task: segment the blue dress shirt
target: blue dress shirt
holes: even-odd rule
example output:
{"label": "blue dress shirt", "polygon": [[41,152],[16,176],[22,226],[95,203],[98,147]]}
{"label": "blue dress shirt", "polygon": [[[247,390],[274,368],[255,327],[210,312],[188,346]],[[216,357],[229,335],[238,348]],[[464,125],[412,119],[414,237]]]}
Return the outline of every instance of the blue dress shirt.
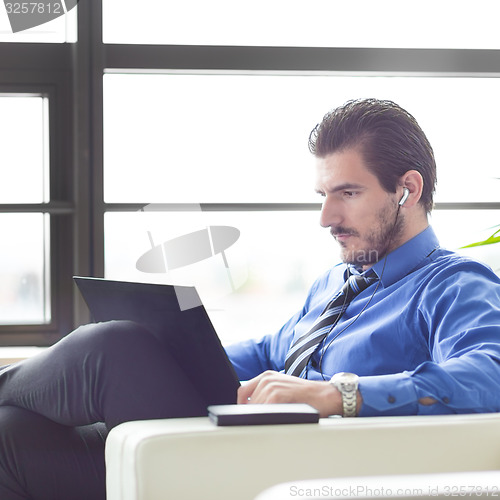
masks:
{"label": "blue dress shirt", "polygon": [[[355,297],[337,324],[311,358],[306,377],[312,380],[329,380],[333,374],[344,371],[360,375],[360,390],[363,400],[360,416],[492,412],[500,411],[500,279],[488,266],[441,248],[432,228],[428,228],[372,266],[380,280]],[[311,287],[304,305],[276,334],[227,346],[226,351],[241,380],[247,380],[268,369],[283,372],[286,354],[293,341],[309,330],[332,297],[343,286],[346,264],[339,264],[318,278]],[[438,402],[431,405],[419,404],[419,398],[432,397]]]}

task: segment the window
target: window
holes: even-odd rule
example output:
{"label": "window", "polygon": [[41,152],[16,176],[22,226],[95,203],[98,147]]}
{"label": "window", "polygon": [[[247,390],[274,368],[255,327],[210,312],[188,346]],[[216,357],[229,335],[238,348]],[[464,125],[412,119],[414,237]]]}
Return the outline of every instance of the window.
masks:
{"label": "window", "polygon": [[[72,283],[79,257],[74,251],[74,239],[79,237],[82,220],[75,212],[75,200],[81,192],[74,186],[77,155],[75,151],[75,129],[82,135],[82,125],[75,126],[73,119],[75,80],[73,76],[79,55],[69,42],[76,42],[76,0],[58,0],[41,4],[3,3],[0,8],[0,111],[2,118],[0,126],[0,229],[2,233],[0,256],[0,345],[49,345],[70,331],[78,320]],[[90,238],[83,236],[77,248],[87,254],[84,242]],[[53,7],[64,12],[56,16]]]}
{"label": "window", "polygon": [[[71,307],[72,299],[67,288],[71,278],[72,249],[71,224],[73,213],[70,188],[72,173],[67,161],[71,151],[68,139],[72,130],[63,109],[65,100],[62,79],[54,74],[7,71],[0,66],[0,112],[2,119],[0,126],[1,147],[0,152],[0,229],[2,236],[0,255],[0,345],[46,345],[52,343],[71,328],[73,313]],[[9,63],[5,57],[2,62]]]}
{"label": "window", "polygon": [[[500,173],[494,146],[499,130],[496,122],[500,50],[497,25],[499,6],[497,0],[479,0],[472,5],[464,0],[423,0],[414,6],[395,0],[344,2],[333,0],[242,1],[98,0],[80,2],[64,0],[65,15],[14,34],[5,5],[0,6],[0,102],[3,119],[0,176],[0,226],[3,236],[0,294],[0,344],[48,345],[91,317],[72,282],[73,275],[166,282],[191,282],[199,288],[223,342],[274,332],[301,304],[306,290],[316,276],[339,259],[334,241],[318,224],[320,201],[312,190],[313,159],[307,149],[307,136],[326,111],[350,98],[373,96],[395,100],[415,115],[435,148],[439,171],[436,207],[431,219],[445,245],[454,248],[490,235],[500,216],[498,189]],[[229,234],[225,247],[187,265],[167,270],[141,268],[141,259],[159,245],[209,228]],[[494,248],[483,247],[478,256],[500,269]],[[17,166],[7,169],[7,154]],[[10,184],[22,183],[23,189],[10,189]]]}
{"label": "window", "polygon": [[50,235],[49,219],[44,214],[0,214],[0,229],[2,236],[2,262],[0,270],[0,324],[48,324],[51,318],[50,303],[50,264],[48,260]]}
{"label": "window", "polygon": [[[496,117],[500,115],[500,104],[497,99],[498,80],[493,78],[397,77],[370,76],[230,74],[169,74],[159,75],[109,74],[104,76],[104,196],[107,203],[131,202],[166,203],[270,203],[318,202],[312,187],[313,160],[307,148],[307,140],[311,130],[327,111],[357,96],[394,100],[415,115],[434,148],[440,170],[436,202],[494,202],[498,200],[499,185],[494,178],[500,176],[495,145],[499,130]],[[488,105],[480,105],[477,100],[478,95]]]}
{"label": "window", "polygon": [[[0,213],[0,229],[2,236],[2,257],[0,267],[0,324],[47,324],[51,321],[50,298],[50,262],[48,258],[50,251],[50,221],[44,213]],[[3,118],[0,128],[0,135],[3,140],[0,197],[3,203],[18,204],[38,204],[47,202],[49,193],[47,184],[49,173],[48,156],[48,99],[42,96],[10,96],[3,94],[0,98],[0,113]]]}
{"label": "window", "polygon": [[[109,207],[121,204],[143,204],[132,213],[108,211],[105,218],[105,275],[117,279],[196,284],[224,342],[251,335],[270,332],[302,305],[304,292],[318,274],[339,261],[338,253],[327,231],[319,228],[317,212],[309,207],[319,201],[313,189],[314,161],[306,146],[309,133],[326,111],[357,95],[393,99],[414,114],[433,144],[438,164],[438,187],[435,200],[439,205],[492,202],[498,199],[498,166],[493,162],[498,126],[495,118],[500,112],[496,97],[498,84],[496,79],[395,76],[280,75],[258,74],[107,74],[104,78],[104,198]],[[146,273],[137,268],[138,260],[152,247],[212,225],[234,227],[240,231],[240,240],[227,250],[227,261],[236,260],[236,267],[227,269],[218,255],[174,271]],[[474,223],[475,210],[440,210],[431,218],[443,244],[455,248],[485,237],[498,218],[498,211],[482,211],[481,224]],[[500,268],[500,263],[484,248],[468,252]],[[232,290],[226,273],[231,271],[242,278]],[[481,95],[488,106],[477,106],[477,95]],[[224,208],[215,211],[214,204]]]}
{"label": "window", "polygon": [[18,95],[0,94],[0,113],[3,119],[0,124],[0,135],[2,139],[2,166],[0,188],[0,198],[3,203],[46,203],[49,198],[49,160],[48,99],[40,95]]}
{"label": "window", "polygon": [[411,4],[397,0],[359,0],[352,2],[337,0],[256,0],[251,1],[213,0],[209,2],[202,0],[150,0],[139,3],[133,0],[103,0],[104,43],[141,44],[256,46],[320,47],[453,48],[500,49],[500,42],[497,35],[497,25],[500,9],[496,0],[476,0],[473,5],[465,0],[424,0]]}

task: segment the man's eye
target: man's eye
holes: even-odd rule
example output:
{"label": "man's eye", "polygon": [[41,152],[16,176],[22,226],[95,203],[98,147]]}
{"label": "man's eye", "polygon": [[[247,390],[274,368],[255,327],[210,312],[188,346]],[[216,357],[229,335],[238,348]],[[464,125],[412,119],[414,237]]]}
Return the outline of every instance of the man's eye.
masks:
{"label": "man's eye", "polygon": [[344,191],[344,196],[348,198],[350,198],[354,196],[355,196],[356,193],[353,191]]}

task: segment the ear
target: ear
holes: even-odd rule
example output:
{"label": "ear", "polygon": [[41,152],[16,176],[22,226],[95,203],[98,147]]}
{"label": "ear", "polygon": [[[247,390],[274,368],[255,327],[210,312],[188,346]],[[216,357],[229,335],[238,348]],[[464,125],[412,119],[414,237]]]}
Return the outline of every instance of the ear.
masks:
{"label": "ear", "polygon": [[409,195],[402,208],[408,208],[413,207],[418,204],[422,195],[423,185],[423,177],[418,171],[414,170],[410,170],[405,173],[400,179],[398,186],[397,193],[399,197],[403,196],[403,188],[407,188],[409,191]]}

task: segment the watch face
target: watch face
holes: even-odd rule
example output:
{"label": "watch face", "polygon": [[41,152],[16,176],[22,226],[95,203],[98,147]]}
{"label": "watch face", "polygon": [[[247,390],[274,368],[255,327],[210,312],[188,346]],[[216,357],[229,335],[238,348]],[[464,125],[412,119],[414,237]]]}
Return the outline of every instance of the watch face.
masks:
{"label": "watch face", "polygon": [[359,378],[357,374],[350,373],[340,372],[342,373],[335,374],[333,378],[332,377],[332,382],[341,386],[343,391],[349,392],[353,391],[357,389],[357,385]]}
{"label": "watch face", "polygon": [[355,389],[355,383],[351,382],[342,382],[343,389],[348,392],[354,391]]}

